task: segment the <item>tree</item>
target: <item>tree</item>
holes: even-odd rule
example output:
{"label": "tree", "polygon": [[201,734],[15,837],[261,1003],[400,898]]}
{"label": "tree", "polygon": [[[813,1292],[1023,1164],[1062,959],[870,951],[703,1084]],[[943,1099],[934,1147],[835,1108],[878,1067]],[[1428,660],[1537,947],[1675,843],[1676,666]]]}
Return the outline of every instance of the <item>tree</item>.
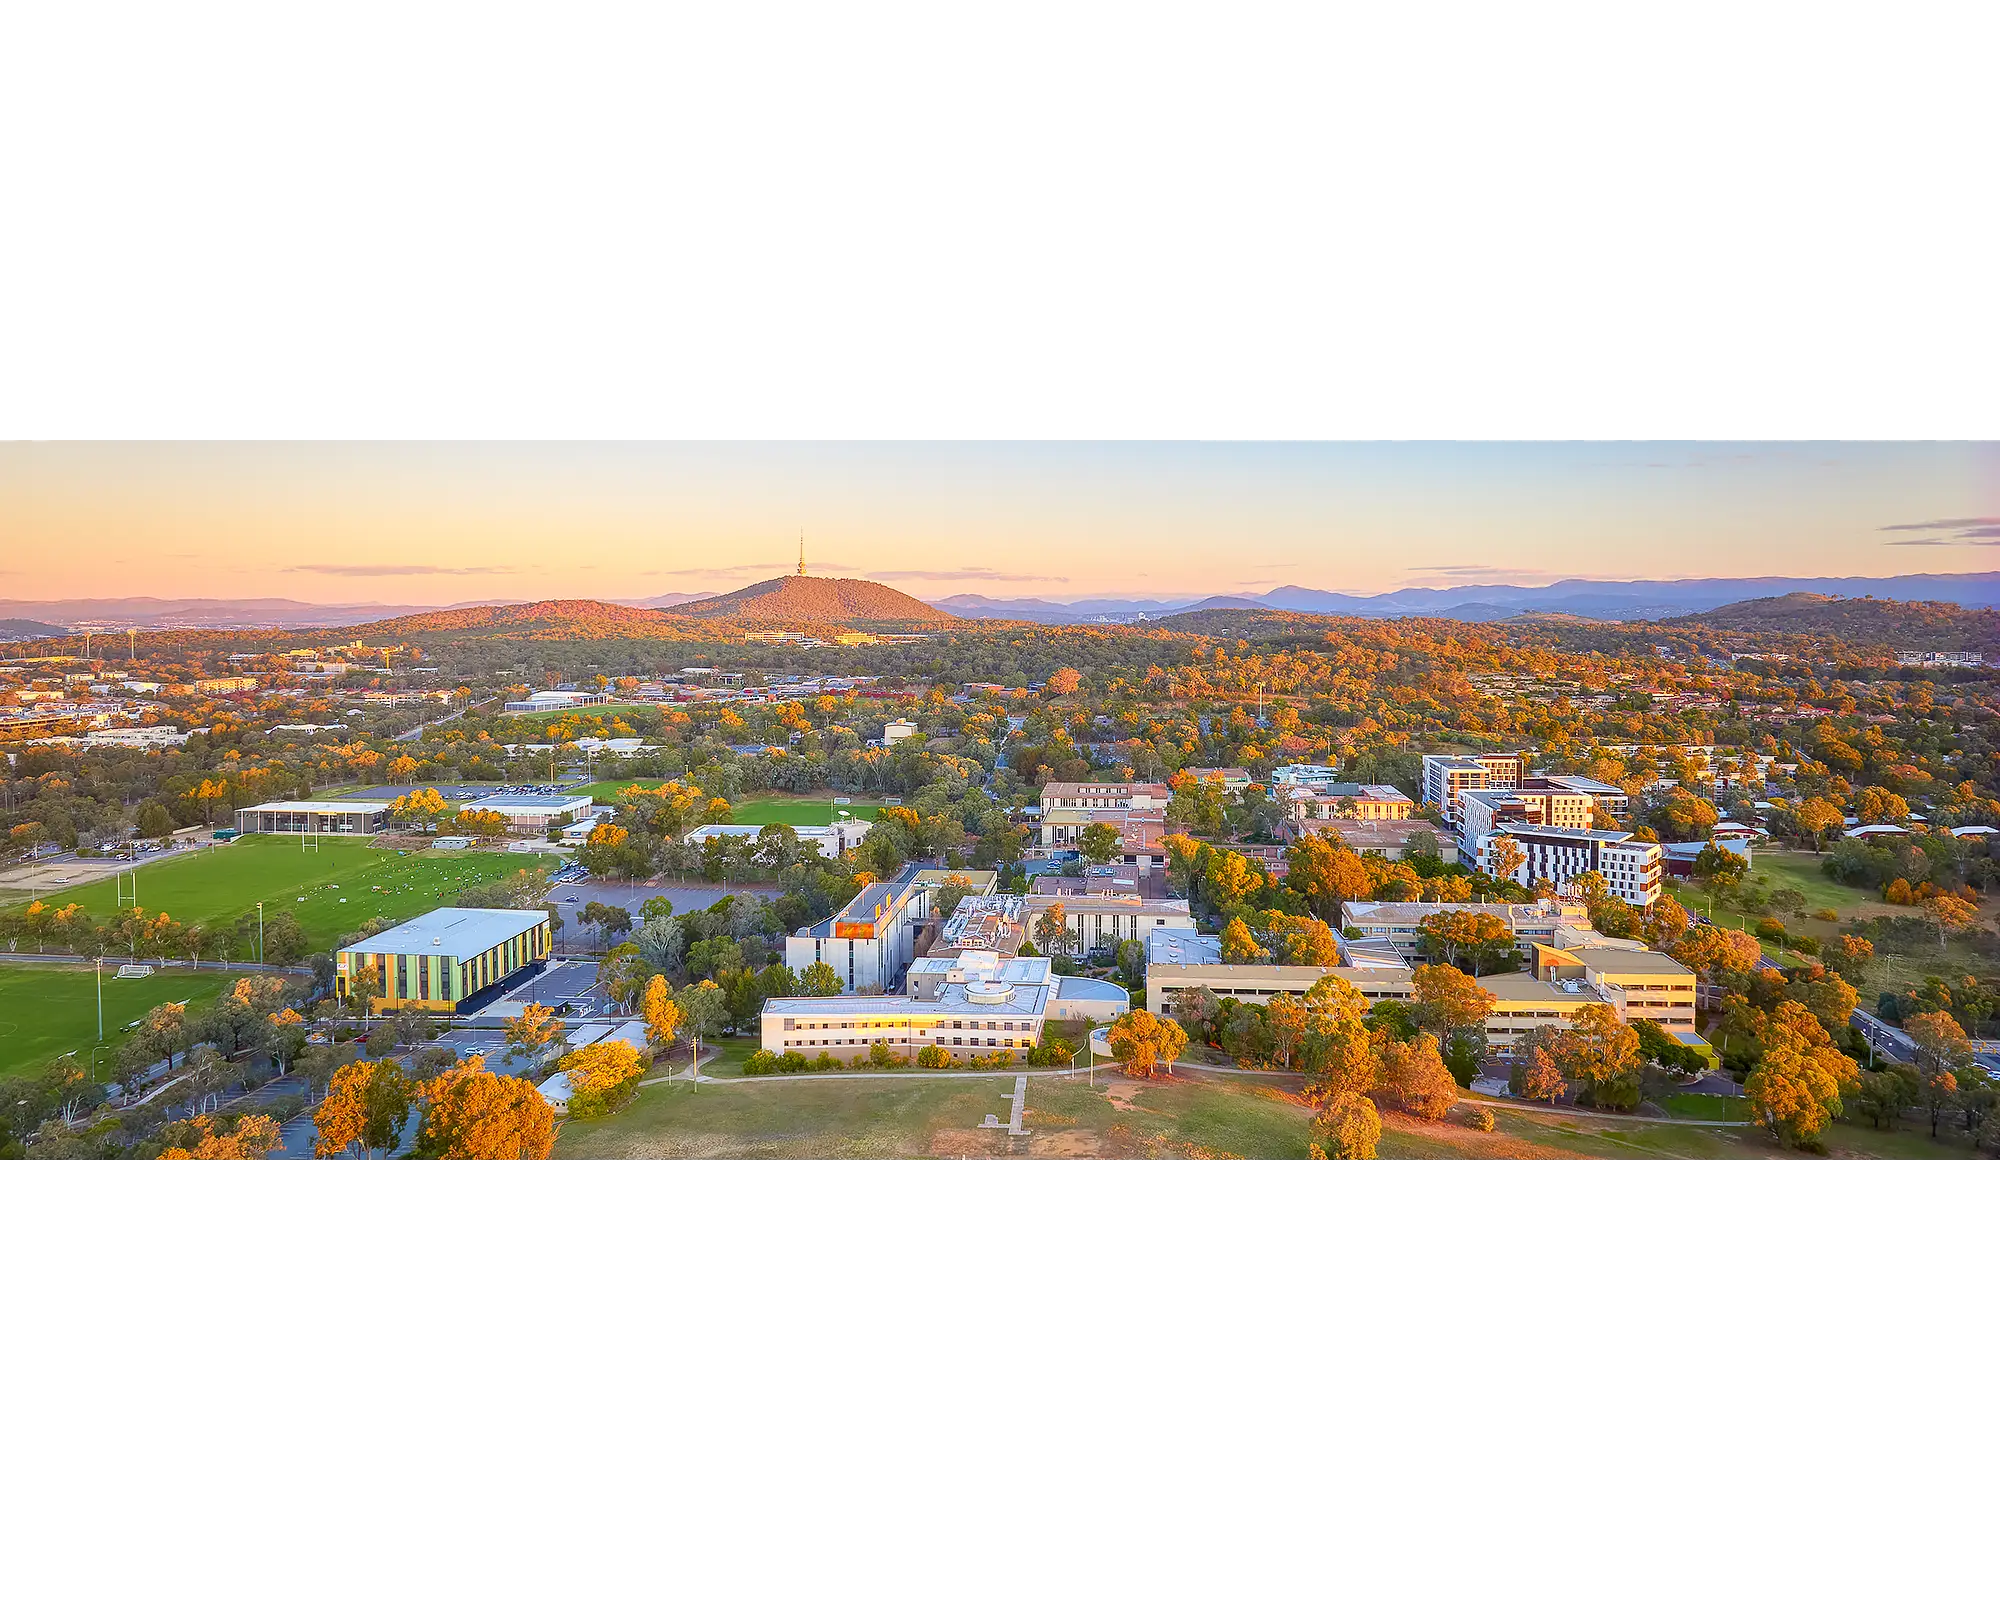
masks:
{"label": "tree", "polygon": [[1322,1105],[1311,1124],[1310,1149],[1313,1159],[1375,1159],[1381,1131],[1381,1119],[1373,1103],[1363,1094],[1341,1093]]}
{"label": "tree", "polygon": [[941,919],[948,919],[971,890],[973,881],[964,873],[952,873],[947,875],[935,890],[932,898],[935,911]]}
{"label": "tree", "polygon": [[1456,1083],[1468,1088],[1485,1051],[1485,1021],[1494,1005],[1493,996],[1475,980],[1448,964],[1419,964],[1412,973],[1412,1011],[1419,1026],[1439,1035],[1443,1058]]}
{"label": "tree", "polygon": [[1819,1137],[1831,1118],[1841,1113],[1841,1090],[1859,1085],[1859,1069],[1849,1057],[1833,1048],[1826,1032],[1804,1007],[1789,1000],[1779,1005],[1764,1033],[1762,1055],[1743,1086],[1754,1120],[1785,1145],[1818,1149]]}
{"label": "tree", "polygon": [[1222,963],[1232,965],[1254,964],[1265,959],[1265,953],[1241,917],[1231,919],[1223,928],[1220,937],[1220,952]]}
{"label": "tree", "polygon": [[174,832],[175,824],[172,814],[156,800],[148,800],[140,806],[135,819],[135,825],[138,835],[143,838],[156,839],[167,837]]}
{"label": "tree", "polygon": [[1365,1002],[1359,991],[1347,981],[1330,974],[1317,981],[1300,1000],[1308,1018],[1297,1047],[1297,1064],[1306,1077],[1305,1097],[1314,1105],[1325,1106],[1344,1094],[1365,1095],[1376,1086],[1375,1042],[1364,1024]]}
{"label": "tree", "polygon": [[1119,1016],[1107,1031],[1113,1054],[1129,1076],[1149,1079],[1158,1068],[1171,1074],[1172,1066],[1188,1042],[1186,1032],[1173,1019],[1160,1017],[1142,1009],[1133,1009]]}
{"label": "tree", "polygon": [[553,1107],[534,1087],[520,1078],[485,1071],[480,1057],[472,1057],[421,1085],[416,1093],[424,1108],[414,1150],[421,1157],[451,1160],[541,1160],[549,1157],[555,1138]]}
{"label": "tree", "polygon": [[1801,834],[1811,839],[1815,853],[1822,851],[1825,833],[1843,825],[1845,819],[1840,811],[1823,798],[1813,796],[1799,806],[1793,817],[1794,823]]}
{"label": "tree", "polygon": [[1425,962],[1441,962],[1471,969],[1474,977],[1506,961],[1514,954],[1515,942],[1508,924],[1492,913],[1455,909],[1432,913],[1420,921],[1416,949]]}
{"label": "tree", "polygon": [[545,1050],[559,1039],[562,1033],[562,1025],[551,1008],[529,1002],[520,1016],[509,1021],[505,1031],[507,1054],[524,1056],[531,1062],[536,1061]]}
{"label": "tree", "polygon": [[1949,1109],[1958,1090],[1958,1075],[1973,1064],[1973,1053],[1968,1038],[1956,1020],[1947,1012],[1933,1010],[1907,1018],[1903,1026],[1917,1047],[1916,1065],[1919,1079],[1919,1102],[1929,1114],[1932,1137],[1936,1139],[1943,1114]]}
{"label": "tree", "polygon": [[266,921],[264,941],[264,960],[270,965],[289,966],[299,964],[311,948],[311,940],[292,912],[282,911]]}
{"label": "tree", "polygon": [[1425,1031],[1409,1042],[1387,1039],[1379,1045],[1381,1079],[1385,1088],[1395,1095],[1405,1109],[1426,1120],[1436,1121],[1444,1117],[1459,1098],[1459,1087],[1441,1057],[1437,1037]]}
{"label": "tree", "polygon": [[1494,838],[1487,851],[1490,872],[1492,876],[1503,881],[1518,881],[1518,874],[1526,864],[1526,855],[1520,845],[1512,838],[1502,835]]}
{"label": "tree", "polygon": [[227,1132],[219,1131],[214,1118],[204,1114],[188,1122],[170,1125],[162,1132],[169,1143],[158,1159],[229,1160],[264,1159],[281,1144],[281,1134],[277,1123],[267,1115],[253,1114],[239,1118]]}
{"label": "tree", "polygon": [[1283,964],[1297,966],[1332,967],[1339,965],[1339,953],[1331,928],[1317,918],[1292,916],[1273,911],[1267,918],[1267,931],[1274,948],[1274,959]]}
{"label": "tree", "polygon": [[1704,844],[1692,865],[1692,875],[1712,893],[1726,892],[1742,882],[1749,869],[1749,864],[1741,854],[1710,841]]}
{"label": "tree", "polygon": [[323,1159],[338,1157],[359,1143],[364,1157],[395,1148],[410,1112],[409,1084],[394,1062],[357,1061],[338,1068],[314,1119],[316,1134],[314,1157]]}
{"label": "tree", "polygon": [[1062,954],[1068,949],[1071,939],[1067,918],[1067,910],[1060,898],[1052,901],[1037,920],[1034,926],[1036,942],[1045,954],[1052,956]]}
{"label": "tree", "polygon": [[1531,1100],[1543,1100],[1552,1105],[1567,1092],[1568,1085],[1555,1059],[1547,1049],[1533,1045],[1517,1065],[1510,1086],[1515,1094]]}
{"label": "tree", "polygon": [[571,1090],[569,1107],[571,1116],[586,1117],[608,1114],[621,1108],[635,1092],[644,1070],[636,1047],[622,1040],[604,1040],[565,1055],[557,1063],[556,1070],[566,1074]]}
{"label": "tree", "polygon": [[1065,666],[1058,668],[1049,675],[1044,686],[1045,692],[1048,696],[1057,697],[1073,694],[1081,687],[1081,675],[1073,668]]}
{"label": "tree", "polygon": [[1297,840],[1287,851],[1286,886],[1303,897],[1313,913],[1330,921],[1338,917],[1344,901],[1366,899],[1370,892],[1370,877],[1360,857],[1318,833],[1310,833]]}
{"label": "tree", "polygon": [[695,1037],[695,1064],[698,1070],[700,1040],[721,1031],[728,1021],[729,1014],[726,996],[720,986],[711,979],[685,986],[675,997],[675,1002],[682,1015],[682,1029]]}
{"label": "tree", "polygon": [[814,997],[832,997],[844,992],[845,985],[837,970],[824,961],[815,961],[808,966],[800,978],[799,991],[802,995]]}
{"label": "tree", "polygon": [[1761,948],[1755,936],[1739,931],[1706,924],[1691,927],[1676,944],[1672,953],[1683,964],[1720,982],[1729,974],[1746,974],[1754,969],[1761,956]]}
{"label": "tree", "polygon": [[1077,842],[1080,853],[1088,861],[1096,865],[1106,864],[1118,853],[1121,841],[1118,830],[1103,822],[1092,822],[1081,831]]}
{"label": "tree", "polygon": [[1936,931],[1940,950],[1944,949],[1948,935],[1962,933],[1971,927],[1975,920],[1975,911],[1965,900],[1954,894],[1940,893],[1926,900],[1924,907],[1925,917]]}
{"label": "tree", "polygon": [[663,1053],[671,1046],[682,1021],[682,1015],[673,998],[671,988],[663,976],[656,974],[648,982],[640,998],[639,1011],[645,1023],[648,1043],[656,1053]]}
{"label": "tree", "polygon": [[1609,1004],[1593,1003],[1580,1006],[1571,1019],[1569,1030],[1557,1036],[1557,1055],[1565,1076],[1580,1088],[1584,1101],[1599,1108],[1628,1110],[1637,1108],[1640,1096],[1640,1042],[1636,1030],[1621,1021]]}

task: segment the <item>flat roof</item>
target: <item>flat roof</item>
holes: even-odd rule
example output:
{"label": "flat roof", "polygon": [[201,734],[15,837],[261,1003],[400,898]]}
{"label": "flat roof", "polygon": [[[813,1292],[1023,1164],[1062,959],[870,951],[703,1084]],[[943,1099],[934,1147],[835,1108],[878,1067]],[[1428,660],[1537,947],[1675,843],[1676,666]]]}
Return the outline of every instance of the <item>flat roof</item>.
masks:
{"label": "flat roof", "polygon": [[1475,981],[1500,1001],[1580,1004],[1605,1003],[1602,996],[1582,985],[1574,992],[1561,988],[1556,984],[1536,979],[1525,973],[1490,974]]}
{"label": "flat roof", "polygon": [[1168,965],[1195,966],[1220,965],[1220,937],[1200,934],[1192,930],[1154,929],[1146,935],[1147,962]]}
{"label": "flat roof", "polygon": [[291,812],[308,811],[338,813],[369,813],[385,811],[390,802],[382,800],[331,799],[327,800],[304,800],[270,801],[237,809],[249,812]]}
{"label": "flat roof", "polygon": [[547,920],[546,912],[503,909],[444,907],[428,912],[373,937],[341,948],[345,951],[373,954],[416,955],[446,955],[458,960],[479,954]]}

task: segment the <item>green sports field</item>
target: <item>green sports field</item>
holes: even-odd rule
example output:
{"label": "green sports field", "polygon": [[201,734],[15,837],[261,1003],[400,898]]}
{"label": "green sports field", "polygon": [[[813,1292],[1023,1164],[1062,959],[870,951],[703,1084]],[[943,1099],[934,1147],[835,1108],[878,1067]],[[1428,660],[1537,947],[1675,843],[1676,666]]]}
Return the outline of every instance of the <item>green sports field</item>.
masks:
{"label": "green sports field", "polygon": [[[285,910],[295,915],[317,949],[327,949],[366,920],[386,915],[400,921],[451,902],[459,887],[506,876],[549,860],[547,856],[425,850],[404,855],[358,840],[322,840],[317,850],[303,850],[297,837],[245,836],[226,846],[186,853],[138,866],[138,901],[147,912],[166,913],[180,923],[228,924],[262,900],[267,918]],[[118,909],[113,879],[48,895],[58,904],[78,903],[100,920],[116,916]]]}
{"label": "green sports field", "polygon": [[[98,1052],[97,981],[91,967],[58,967],[0,964],[0,1076],[29,1073],[58,1056],[74,1050],[86,1061]],[[117,962],[107,962],[102,986],[105,1042],[102,1053],[107,1062],[115,1053],[125,1025],[161,1003],[188,1002],[192,1011],[208,1004],[236,977],[219,971],[160,970],[145,979],[116,979]]]}
{"label": "green sports field", "polygon": [[[881,808],[879,803],[865,802],[855,798],[836,804],[832,796],[804,797],[785,795],[759,795],[746,798],[732,807],[731,822],[760,825],[781,822],[792,826],[825,825],[833,820],[835,811],[846,810],[854,818],[873,818]],[[601,781],[584,786],[581,790],[600,802],[616,803],[619,791],[635,786],[656,786],[668,780],[642,778]]]}

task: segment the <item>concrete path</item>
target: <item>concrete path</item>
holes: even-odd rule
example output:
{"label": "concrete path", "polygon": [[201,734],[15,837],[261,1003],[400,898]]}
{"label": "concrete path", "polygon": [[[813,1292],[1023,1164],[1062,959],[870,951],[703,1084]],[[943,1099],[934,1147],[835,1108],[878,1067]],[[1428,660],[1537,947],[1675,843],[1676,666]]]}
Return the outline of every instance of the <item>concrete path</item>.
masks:
{"label": "concrete path", "polygon": [[1010,1136],[1026,1136],[1027,1132],[1022,1124],[1023,1120],[1028,1079],[1026,1075],[1018,1075],[1016,1079],[1012,1094],[1011,1114],[1008,1129]]}

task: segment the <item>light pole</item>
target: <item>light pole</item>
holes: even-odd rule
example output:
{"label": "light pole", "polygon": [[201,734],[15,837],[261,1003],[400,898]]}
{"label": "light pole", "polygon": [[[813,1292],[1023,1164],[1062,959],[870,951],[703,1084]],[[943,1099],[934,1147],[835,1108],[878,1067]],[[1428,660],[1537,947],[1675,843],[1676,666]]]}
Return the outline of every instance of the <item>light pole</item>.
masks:
{"label": "light pole", "polygon": [[101,975],[102,955],[98,954],[94,959],[96,979],[96,987],[98,1038],[101,1045],[104,1037],[102,999],[102,979]]}
{"label": "light pole", "polygon": [[257,955],[258,964],[263,965],[264,959],[263,913],[264,902],[257,902],[258,920]]}

